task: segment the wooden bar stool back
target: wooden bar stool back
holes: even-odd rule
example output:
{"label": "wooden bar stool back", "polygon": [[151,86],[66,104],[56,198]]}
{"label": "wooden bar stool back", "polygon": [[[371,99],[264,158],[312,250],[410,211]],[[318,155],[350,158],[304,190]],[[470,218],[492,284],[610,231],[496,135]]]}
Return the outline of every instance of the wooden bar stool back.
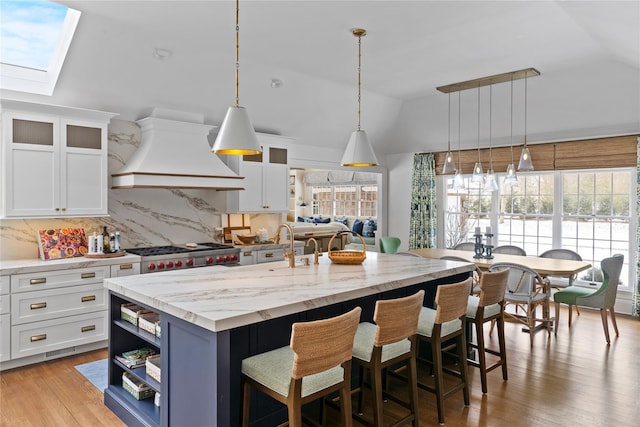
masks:
{"label": "wooden bar stool back", "polygon": [[[392,425],[397,426],[406,425],[409,421],[414,426],[418,426],[418,407],[417,403],[418,395],[416,361],[416,354],[417,342],[416,337],[419,316],[423,305],[425,290],[420,290],[416,294],[406,297],[388,300],[377,300],[373,319],[375,324],[367,322],[360,323],[355,337],[353,351],[353,362],[359,366],[360,380],[359,386],[355,391],[359,393],[358,398],[358,412],[353,414],[360,422],[378,427],[383,425],[383,394],[390,399],[409,409],[410,413]],[[382,375],[385,368],[403,363],[408,371],[409,401],[403,400],[394,395],[383,392]],[[373,423],[361,415],[365,368],[370,374],[372,395]]]}
{"label": "wooden bar stool back", "polygon": [[[480,290],[479,296],[470,296],[468,300],[467,313],[467,321],[472,323],[475,327],[475,343],[470,336],[467,344],[478,350],[478,360],[469,358],[467,363],[480,369],[482,392],[487,394],[487,373],[501,366],[503,379],[507,381],[507,363],[504,330],[504,297],[509,275],[508,269],[494,272],[483,272],[480,276],[479,286]],[[486,346],[484,335],[484,323],[495,321],[498,331],[498,350]],[[487,366],[487,354],[498,356],[498,360]]]}
{"label": "wooden bar stool back", "polygon": [[[421,360],[431,363],[434,377],[434,385],[429,385],[419,380],[418,386],[436,395],[439,424],[444,424],[445,416],[444,399],[462,389],[465,406],[469,406],[470,402],[466,363],[467,359],[465,326],[468,300],[473,280],[469,278],[462,282],[448,285],[438,285],[435,299],[437,309],[423,307],[420,314],[418,329],[418,340],[430,344],[431,348],[431,361]],[[457,369],[443,367],[443,352],[449,352],[454,346],[456,350]],[[444,377],[445,373],[460,380],[447,390],[444,389]],[[443,344],[454,340],[454,344]]]}
{"label": "wooden bar stool back", "polygon": [[352,349],[355,335],[360,319],[361,308],[357,307],[349,312],[332,318],[314,321],[293,323],[290,346],[284,347],[246,358],[242,361],[241,374],[243,389],[243,402],[242,425],[246,427],[249,423],[250,395],[250,388],[253,387],[287,406],[290,427],[298,427],[302,425],[302,405],[339,390],[341,400],[341,418],[344,426],[352,426],[350,390]]}

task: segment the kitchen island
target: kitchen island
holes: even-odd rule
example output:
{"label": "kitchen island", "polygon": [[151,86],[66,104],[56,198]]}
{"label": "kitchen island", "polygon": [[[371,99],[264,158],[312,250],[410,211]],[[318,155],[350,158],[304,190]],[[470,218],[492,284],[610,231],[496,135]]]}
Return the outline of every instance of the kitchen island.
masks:
{"label": "kitchen island", "polygon": [[[242,358],[288,344],[292,322],[324,318],[345,312],[357,305],[362,307],[362,321],[371,320],[376,299],[408,295],[420,289],[426,289],[425,305],[431,305],[437,285],[462,280],[475,268],[469,264],[399,255],[367,253],[367,259],[360,265],[334,265],[326,256],[320,258],[320,264],[302,265],[289,269],[287,261],[238,267],[220,266],[151,274],[104,280],[105,286],[110,292],[109,386],[105,391],[105,404],[129,425],[198,426],[228,426],[239,425],[241,399],[240,380],[240,366]],[[161,393],[160,409],[148,401],[135,401],[121,386],[122,373],[129,370],[113,360],[114,356],[146,343],[157,348],[161,354],[161,383],[147,378],[143,368],[130,372]],[[120,319],[120,304],[132,302],[161,314],[161,339],[140,331]],[[256,425],[274,425],[286,418],[286,411],[276,403],[261,397],[252,407],[252,417]]]}

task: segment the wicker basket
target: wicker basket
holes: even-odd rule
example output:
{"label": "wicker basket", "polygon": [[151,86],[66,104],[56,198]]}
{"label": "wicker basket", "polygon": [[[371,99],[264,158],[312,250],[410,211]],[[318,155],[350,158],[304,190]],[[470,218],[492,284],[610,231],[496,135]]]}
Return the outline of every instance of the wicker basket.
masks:
{"label": "wicker basket", "polygon": [[122,378],[122,382],[123,388],[133,396],[137,400],[143,400],[154,396],[155,392],[149,386],[138,380],[134,378],[126,372],[124,372]]}
{"label": "wicker basket", "polygon": [[141,315],[144,314],[152,313],[152,311],[144,309],[136,304],[134,303],[126,303],[121,305],[121,319],[125,321],[129,322],[138,327],[138,320]]}
{"label": "wicker basket", "polygon": [[145,364],[146,366],[146,373],[160,383],[161,381],[160,354],[147,357]]}
{"label": "wicker basket", "polygon": [[154,312],[149,313],[142,313],[138,319],[138,327],[143,330],[155,335],[156,331],[156,325],[160,319],[160,315]]}
{"label": "wicker basket", "polygon": [[337,236],[348,232],[343,232],[337,233],[332,236],[329,242],[329,246],[328,255],[329,259],[334,263],[339,264],[361,264],[366,258],[366,244],[362,236],[357,233],[353,233],[361,240],[363,247],[363,251],[353,250],[331,250],[333,239]]}

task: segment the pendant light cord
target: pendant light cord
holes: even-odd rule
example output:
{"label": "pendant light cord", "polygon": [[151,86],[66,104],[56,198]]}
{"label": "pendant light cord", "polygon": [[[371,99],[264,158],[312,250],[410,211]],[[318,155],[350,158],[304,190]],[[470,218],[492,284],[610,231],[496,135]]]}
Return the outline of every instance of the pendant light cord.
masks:
{"label": "pendant light cord", "polygon": [[515,163],[514,162],[513,151],[513,76],[511,79],[511,86],[510,99],[511,97],[510,106],[510,142],[511,160],[511,164]]}
{"label": "pendant light cord", "polygon": [[236,0],[236,45],[235,54],[236,58],[235,67],[235,106],[239,108],[239,0]]}
{"label": "pendant light cord", "polygon": [[450,137],[451,115],[451,110],[450,112],[451,106],[451,97],[450,93],[452,92],[449,92],[448,95],[448,154],[446,155],[449,155],[451,151],[450,142]]}
{"label": "pendant light cord", "polygon": [[525,73],[525,95],[524,116],[524,146],[526,149],[527,145],[527,91],[528,85],[527,81],[528,73]]}
{"label": "pendant light cord", "polygon": [[480,157],[480,88],[478,85],[478,121],[477,142],[478,162],[479,163],[481,162]]}
{"label": "pendant light cord", "polygon": [[462,174],[461,163],[461,91],[458,91],[458,145],[458,171],[461,175]]}
{"label": "pendant light cord", "polygon": [[357,79],[357,86],[358,90],[357,101],[358,106],[357,111],[357,130],[360,131],[361,129],[361,123],[360,125],[361,119],[361,39],[363,34],[357,35],[358,41],[358,56]]}
{"label": "pendant light cord", "polygon": [[490,85],[490,100],[489,121],[489,143],[490,165],[490,171],[492,171],[493,170],[492,165],[492,86],[494,85]]}

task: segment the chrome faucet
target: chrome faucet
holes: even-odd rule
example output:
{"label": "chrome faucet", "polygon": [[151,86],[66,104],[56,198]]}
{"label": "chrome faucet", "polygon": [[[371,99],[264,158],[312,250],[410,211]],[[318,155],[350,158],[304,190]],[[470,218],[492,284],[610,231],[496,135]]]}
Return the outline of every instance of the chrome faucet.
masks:
{"label": "chrome faucet", "polygon": [[314,264],[319,264],[318,257],[323,255],[318,251],[318,243],[316,239],[312,237],[308,239],[305,245],[305,246],[309,246],[309,243],[312,242],[314,243]]}
{"label": "chrome faucet", "polygon": [[275,240],[275,244],[279,244],[280,240],[280,232],[283,227],[289,231],[290,243],[290,247],[289,251],[285,251],[284,256],[289,259],[289,268],[295,268],[295,259],[294,238],[294,234],[292,228],[289,224],[284,223],[279,226],[277,231]]}

